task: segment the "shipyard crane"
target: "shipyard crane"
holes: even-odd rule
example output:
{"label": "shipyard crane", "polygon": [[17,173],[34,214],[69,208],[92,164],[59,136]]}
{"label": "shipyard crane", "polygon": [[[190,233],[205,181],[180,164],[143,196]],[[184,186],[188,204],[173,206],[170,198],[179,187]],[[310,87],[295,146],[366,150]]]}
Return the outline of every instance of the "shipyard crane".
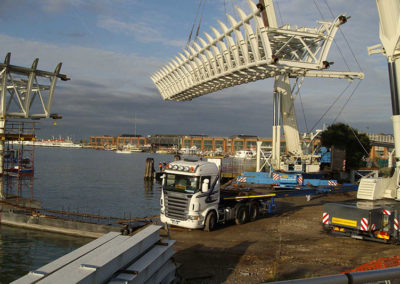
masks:
{"label": "shipyard crane", "polygon": [[[304,155],[301,146],[292,93],[299,85],[290,81],[291,78],[317,77],[322,78],[335,78],[352,80],[357,79],[363,79],[363,73],[351,72],[327,71],[331,64],[327,58],[333,39],[340,25],[346,23],[348,18],[344,15],[339,16],[331,22],[325,21],[319,21],[319,27],[305,27],[295,28],[288,25],[278,26],[274,9],[273,0],[266,0],[256,4],[251,0],[247,0],[251,12],[247,15],[241,8],[235,7],[240,19],[236,20],[231,15],[227,14],[230,26],[225,25],[222,21],[218,21],[221,31],[211,26],[213,36],[208,33],[204,33],[205,39],[197,37],[199,44],[195,41],[151,77],[164,100],[187,101],[226,88],[268,78],[274,78],[274,104],[272,166],[278,171],[285,163],[295,161],[312,166],[313,155]],[[281,117],[284,130],[287,151],[290,155],[281,163],[280,143]]]}
{"label": "shipyard crane", "polygon": [[[0,64],[0,157],[0,199],[5,198],[3,185],[4,161],[5,142],[15,138],[7,132],[7,120],[12,119],[35,119],[48,118],[59,119],[59,115],[51,113],[51,110],[57,79],[65,81],[70,79],[64,74],[60,73],[62,63],[58,64],[53,72],[41,70],[37,69],[39,58],[35,59],[30,67],[23,67],[10,64],[11,53],[7,53],[4,62]],[[23,138],[24,133],[19,133],[19,136]]]}

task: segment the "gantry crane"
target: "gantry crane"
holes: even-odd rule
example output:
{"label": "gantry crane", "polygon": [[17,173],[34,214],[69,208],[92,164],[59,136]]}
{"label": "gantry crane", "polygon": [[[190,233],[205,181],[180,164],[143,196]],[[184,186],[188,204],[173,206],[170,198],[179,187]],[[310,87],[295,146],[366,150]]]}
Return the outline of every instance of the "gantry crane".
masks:
{"label": "gantry crane", "polygon": [[[41,70],[37,69],[39,58],[35,59],[30,67],[23,67],[10,64],[11,53],[8,53],[5,58],[4,63],[0,63],[0,137],[0,199],[5,199],[4,184],[4,176],[9,174],[4,167],[5,156],[6,152],[5,145],[8,141],[15,140],[23,141],[25,139],[34,139],[33,133],[26,134],[22,126],[15,126],[14,122],[11,130],[7,132],[7,121],[10,119],[38,119],[51,117],[55,119],[60,117],[56,114],[52,114],[51,110],[57,79],[65,81],[70,80],[66,75],[60,73],[62,63],[58,64],[53,72]],[[20,159],[23,153],[19,153]],[[19,164],[18,172],[21,169]]]}
{"label": "gantry crane", "polygon": [[257,4],[251,0],[247,0],[251,12],[247,15],[240,7],[235,8],[241,20],[237,21],[231,15],[226,14],[230,23],[230,27],[219,21],[222,32],[211,26],[213,36],[204,32],[206,40],[200,37],[185,49],[151,77],[164,100],[185,101],[222,89],[266,78],[274,78],[274,107],[272,165],[274,169],[278,170],[282,168],[280,148],[280,119],[282,118],[287,151],[290,155],[285,162],[298,161],[302,164],[311,164],[312,155],[304,155],[301,146],[292,93],[301,84],[291,83],[290,78],[318,77],[323,78],[336,78],[352,80],[363,78],[363,73],[355,72],[339,72],[327,70],[332,63],[327,60],[328,54],[335,35],[340,25],[345,24],[348,18],[344,15],[340,15],[332,22],[320,21],[318,27],[309,27],[293,28],[289,25],[278,26],[272,0],[261,1]]}

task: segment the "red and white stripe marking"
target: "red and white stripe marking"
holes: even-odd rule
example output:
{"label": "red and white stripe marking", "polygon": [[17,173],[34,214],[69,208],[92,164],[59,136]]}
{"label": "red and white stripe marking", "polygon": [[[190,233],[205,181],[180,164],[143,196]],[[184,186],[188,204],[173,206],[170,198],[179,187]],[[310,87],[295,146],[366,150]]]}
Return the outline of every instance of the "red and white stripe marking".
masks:
{"label": "red and white stripe marking", "polygon": [[304,184],[303,183],[303,177],[302,176],[298,176],[297,179],[297,183],[300,185]]}
{"label": "red and white stripe marking", "polygon": [[272,175],[273,180],[277,181],[278,179],[279,181],[279,174],[273,173],[273,177]]}
{"label": "red and white stripe marking", "polygon": [[375,224],[372,224],[371,229],[371,231],[375,231],[376,229],[376,228]]}
{"label": "red and white stripe marking", "polygon": [[323,224],[329,224],[329,215],[326,211],[325,213],[324,211],[322,220]]}
{"label": "red and white stripe marking", "polygon": [[396,232],[399,228],[399,223],[398,218],[394,218],[394,230],[396,230]]}
{"label": "red and white stripe marking", "polygon": [[329,186],[337,186],[337,182],[333,180],[329,180],[328,183]]}
{"label": "red and white stripe marking", "polygon": [[245,183],[246,181],[246,177],[237,177],[237,182]]}
{"label": "red and white stripe marking", "polygon": [[361,230],[366,231],[368,231],[368,218],[361,218]]}
{"label": "red and white stripe marking", "polygon": [[383,208],[383,213],[386,215],[391,215],[391,211],[384,209]]}

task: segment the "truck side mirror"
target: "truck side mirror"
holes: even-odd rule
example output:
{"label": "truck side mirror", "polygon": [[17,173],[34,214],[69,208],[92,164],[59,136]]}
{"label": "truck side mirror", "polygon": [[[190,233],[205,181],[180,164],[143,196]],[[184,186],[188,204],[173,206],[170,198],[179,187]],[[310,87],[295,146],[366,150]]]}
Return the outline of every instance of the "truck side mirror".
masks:
{"label": "truck side mirror", "polygon": [[165,183],[165,181],[166,175],[164,174],[160,176],[160,177],[162,181],[162,185],[166,184]]}
{"label": "truck side mirror", "polygon": [[201,190],[203,193],[208,192],[209,184],[209,179],[204,179]]}

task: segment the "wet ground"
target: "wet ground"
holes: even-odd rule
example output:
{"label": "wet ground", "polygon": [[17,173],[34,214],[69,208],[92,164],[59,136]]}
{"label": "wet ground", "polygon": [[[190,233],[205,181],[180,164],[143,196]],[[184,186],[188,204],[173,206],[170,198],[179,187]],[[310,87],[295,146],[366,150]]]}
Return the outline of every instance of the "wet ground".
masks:
{"label": "wet ground", "polygon": [[352,239],[327,235],[322,229],[321,221],[322,217],[322,205],[326,202],[350,200],[355,199],[355,193],[346,193],[319,197],[315,197],[308,203],[305,197],[284,198],[278,203],[278,213],[243,225],[232,224],[220,226],[213,232],[175,228],[170,229],[170,238],[176,240],[175,248],[176,252],[175,259],[182,266],[177,270],[185,283],[256,283],[337,274],[356,267],[381,257],[391,257],[399,255],[399,246]]}

